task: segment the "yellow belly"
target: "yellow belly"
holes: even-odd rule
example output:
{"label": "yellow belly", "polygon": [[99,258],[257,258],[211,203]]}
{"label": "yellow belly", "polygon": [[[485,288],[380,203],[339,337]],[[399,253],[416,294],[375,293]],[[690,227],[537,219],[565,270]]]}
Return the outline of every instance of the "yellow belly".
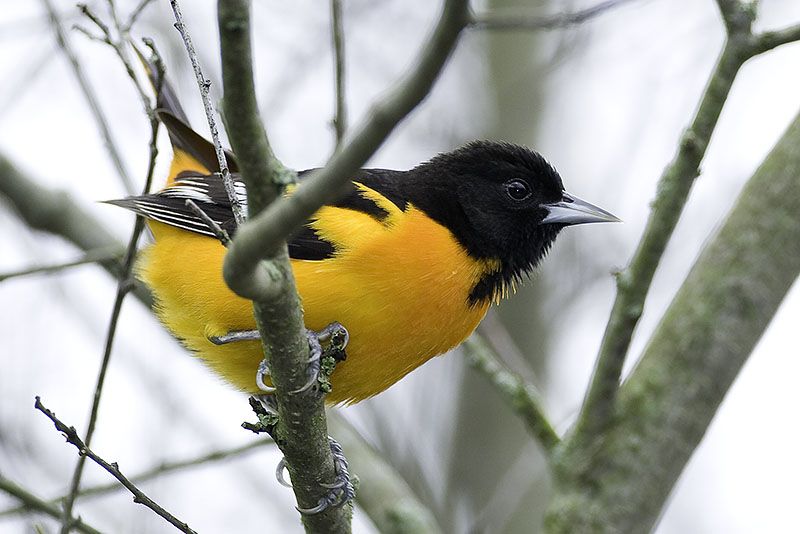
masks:
{"label": "yellow belly", "polygon": [[[337,245],[337,255],[322,261],[291,260],[303,306],[307,328],[318,330],[337,320],[351,333],[346,360],[338,365],[332,377],[333,391],[326,397],[329,403],[357,402],[383,391],[429,359],[458,345],[474,330],[487,311],[489,303],[468,306],[467,296],[483,274],[497,268],[496,261],[474,261],[454,240],[448,231],[413,208],[393,214],[389,221],[383,224],[365,214],[326,206],[318,214],[317,231]],[[208,336],[255,328],[251,303],[233,294],[224,283],[221,272],[225,249],[214,239],[151,221],[155,242],[144,252],[137,271],[156,296],[159,316],[169,329],[215,371],[243,392],[258,393],[254,377],[262,355],[259,342],[240,342],[219,346],[209,343]]]}

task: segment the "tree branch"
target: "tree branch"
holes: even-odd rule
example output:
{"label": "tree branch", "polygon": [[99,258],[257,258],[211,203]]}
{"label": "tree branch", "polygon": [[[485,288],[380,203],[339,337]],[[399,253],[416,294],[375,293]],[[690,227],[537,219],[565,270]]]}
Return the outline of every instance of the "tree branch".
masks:
{"label": "tree branch", "polygon": [[[284,456],[299,508],[313,509],[329,491],[320,483],[329,483],[337,477],[330,447],[322,395],[297,393],[307,381],[309,351],[301,310],[285,241],[271,262],[255,267],[270,272],[271,282],[268,292],[252,296],[256,322],[261,333],[264,352],[268,357],[279,417],[273,435]],[[294,173],[287,170],[272,153],[258,110],[253,79],[249,0],[219,0],[218,8],[224,92],[223,107],[230,138],[248,193],[248,211],[255,216],[282,194],[289,177],[294,178]],[[308,532],[348,533],[351,529],[352,504],[337,507],[330,506],[317,514],[303,514],[302,519]],[[230,248],[236,246],[240,229]]]}
{"label": "tree branch", "polygon": [[[19,217],[31,228],[59,236],[69,241],[79,249],[87,253],[92,250],[125,250],[125,246],[104,228],[103,224],[87,212],[65,192],[42,187],[12,164],[4,155],[0,153],[0,192],[16,211]],[[122,265],[118,261],[105,260],[98,263],[117,280],[123,273]],[[152,307],[152,297],[148,289],[140,284],[136,284],[133,293],[146,307]]]}
{"label": "tree branch", "polygon": [[37,395],[35,402],[35,408],[45,414],[54,424],[56,429],[64,434],[68,443],[76,447],[81,458],[89,458],[112,475],[133,494],[135,503],[144,505],[152,510],[182,532],[189,534],[197,534],[187,524],[179,520],[151,499],[122,474],[116,462],[109,463],[92,451],[80,438],[74,427],[68,427],[41,403],[40,399]]}
{"label": "tree branch", "polygon": [[[164,462],[129,478],[132,483],[139,484],[173,473],[244,455],[267,445],[275,444],[271,438],[262,438],[237,447],[214,451],[189,459]],[[123,489],[119,482],[107,483],[85,488],[79,491],[78,496],[82,498],[97,497]],[[0,512],[0,517],[12,515],[24,512],[28,508],[25,506],[15,507]],[[66,495],[49,500],[46,504],[51,505],[56,505],[64,499]]]}
{"label": "tree branch", "polygon": [[94,263],[98,263],[112,261],[119,261],[123,258],[124,252],[117,248],[109,249],[92,250],[85,253],[83,257],[70,261],[52,264],[35,266],[4,274],[0,274],[0,283],[13,278],[36,274],[51,273],[67,270],[72,267]]}
{"label": "tree branch", "polygon": [[559,29],[584,23],[626,3],[630,3],[635,0],[607,0],[585,9],[570,13],[561,13],[550,16],[527,16],[518,14],[512,15],[497,14],[493,13],[477,15],[473,16],[469,24],[470,28],[481,30],[521,30],[526,31]]}
{"label": "tree branch", "polygon": [[127,171],[122,159],[121,154],[112,136],[109,125],[101,108],[97,96],[89,82],[77,57],[71,46],[62,26],[59,16],[54,7],[51,0],[42,0],[48,15],[59,46],[68,60],[78,83],[81,89],[103,139],[112,162],[127,192],[131,195],[135,190],[135,186]]}
{"label": "tree branch", "polygon": [[[55,519],[60,519],[62,515],[61,509],[56,504],[47,502],[26,490],[26,489],[0,474],[0,489],[19,500],[23,505],[20,510],[22,512],[29,510],[41,512],[46,514]],[[74,518],[72,521],[72,527],[78,531],[87,534],[100,534],[100,531],[88,525],[80,518]]]}
{"label": "tree branch", "polygon": [[489,379],[505,402],[521,417],[530,433],[535,437],[546,452],[550,455],[561,441],[542,409],[539,395],[533,386],[527,383],[519,376],[505,368],[494,351],[482,336],[475,333],[461,345],[470,365]]}
{"label": "tree branch", "polygon": [[231,206],[237,224],[241,224],[246,220],[247,216],[235,191],[234,181],[230,175],[224,150],[221,144],[215,118],[215,113],[209,95],[211,81],[203,75],[192,40],[184,23],[178,0],[170,0],[174,15],[176,20],[175,27],[180,33],[196,77],[216,154],[222,178]]}
{"label": "tree branch", "polygon": [[344,35],[342,16],[342,0],[330,0],[331,10],[331,23],[332,43],[334,63],[334,81],[335,109],[333,123],[335,131],[336,147],[338,149],[344,138],[347,127],[347,114],[345,84],[345,60]]}
{"label": "tree branch", "polygon": [[[744,6],[737,0],[720,0],[719,4],[729,32],[725,45],[690,125],[681,137],[678,152],[659,180],[656,197],[644,233],[628,267],[617,275],[617,294],[601,345],[593,377],[577,423],[573,440],[587,442],[599,437],[612,418],[622,367],[636,326],[642,314],[646,297],[656,270],[685,205],[716,124],[735,78],[742,64],[765,49],[764,44],[781,44],[773,36],[765,42],[751,34],[754,13],[751,7]],[[781,41],[789,36],[782,34]]]}
{"label": "tree branch", "polygon": [[468,22],[468,3],[464,0],[447,0],[437,25],[411,72],[396,85],[386,98],[373,107],[366,120],[355,131],[350,140],[342,150],[334,154],[326,166],[301,184],[290,197],[281,198],[239,230],[225,260],[224,275],[229,286],[242,297],[256,299],[263,295],[269,297],[273,283],[269,272],[255,267],[259,260],[273,256],[280,243],[296,228],[302,224],[322,205],[337,195],[353,175],[382,144],[398,123],[426,97],[454,47],[461,31]]}
{"label": "tree branch", "polygon": [[548,514],[548,532],[650,532],[660,516],[661,509],[691,455],[703,437],[725,395],[800,271],[800,114],[748,182],[720,230],[702,252],[658,326],[634,372],[620,390],[618,414],[601,442],[591,449],[566,450],[555,467],[558,490]]}

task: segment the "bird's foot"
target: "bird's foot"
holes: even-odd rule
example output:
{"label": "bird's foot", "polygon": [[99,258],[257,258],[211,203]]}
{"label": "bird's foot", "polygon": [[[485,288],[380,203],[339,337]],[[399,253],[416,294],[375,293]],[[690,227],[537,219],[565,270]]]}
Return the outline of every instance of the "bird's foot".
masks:
{"label": "bird's foot", "polygon": [[[328,436],[329,445],[334,459],[335,477],[333,482],[319,484],[329,491],[320,498],[316,506],[309,508],[296,507],[299,512],[305,515],[314,515],[320,513],[329,508],[338,508],[355,498],[355,487],[349,473],[348,463],[341,446],[336,440]],[[285,459],[282,459],[277,467],[276,474],[279,483],[287,487],[293,487],[284,477],[284,471],[286,467]]]}
{"label": "bird's foot", "polygon": [[[310,353],[308,374],[310,378],[306,384],[291,393],[298,394],[310,390],[315,384],[319,384],[320,390],[326,393],[331,391],[330,377],[337,363],[346,359],[345,349],[349,340],[349,334],[346,328],[338,322],[333,322],[318,332],[306,330]],[[220,336],[208,336],[209,341],[216,345],[223,345],[235,342],[259,340],[260,336],[259,330],[243,330],[241,331],[232,331]],[[265,383],[263,377],[270,377],[269,363],[266,358],[260,362],[256,375],[256,383],[259,389],[266,394],[271,394],[275,392],[275,388]],[[324,349],[322,343],[326,344]]]}
{"label": "bird's foot", "polygon": [[[337,363],[346,359],[345,349],[349,341],[349,333],[345,327],[337,322],[333,322],[318,332],[306,330],[310,353],[308,374],[309,378],[308,382],[299,389],[292,391],[293,394],[298,394],[312,389],[315,385],[319,385],[319,389],[325,394],[331,391],[330,377]],[[324,349],[322,343],[326,344]]]}
{"label": "bird's foot", "polygon": [[225,345],[233,342],[246,341],[260,340],[260,334],[258,330],[243,330],[241,331],[231,331],[226,334],[219,336],[209,336],[207,340],[216,345]]}

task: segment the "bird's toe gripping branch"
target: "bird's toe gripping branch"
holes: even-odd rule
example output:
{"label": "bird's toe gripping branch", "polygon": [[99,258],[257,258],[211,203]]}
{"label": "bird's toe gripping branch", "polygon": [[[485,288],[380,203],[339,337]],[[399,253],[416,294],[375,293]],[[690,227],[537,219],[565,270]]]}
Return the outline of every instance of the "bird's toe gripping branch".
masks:
{"label": "bird's toe gripping branch", "polygon": [[[329,491],[320,498],[316,506],[309,508],[295,507],[299,512],[306,515],[314,515],[330,508],[338,508],[355,498],[355,486],[350,476],[348,463],[341,446],[336,440],[328,436],[329,445],[333,456],[336,476],[332,483],[323,483],[319,485]],[[287,487],[292,487],[291,483],[286,480],[284,476],[286,465],[285,458],[279,462],[276,471],[276,477],[281,484]]]}
{"label": "bird's toe gripping branch", "polygon": [[[346,359],[345,349],[349,340],[349,334],[346,328],[338,322],[333,322],[318,332],[306,330],[310,353],[308,368],[309,382],[290,394],[299,394],[309,391],[318,391],[325,394],[331,391],[330,377],[337,363]],[[320,484],[327,492],[319,500],[317,505],[311,508],[297,508],[300,513],[307,515],[314,515],[331,507],[337,508],[352,500],[355,495],[355,488],[349,473],[347,460],[339,443],[329,436],[329,443],[333,457],[336,476],[333,482]],[[275,389],[264,382],[264,377],[270,375],[269,363],[265,358],[259,365],[257,372],[256,383],[265,394],[250,398],[251,407],[258,417],[258,423],[243,423],[243,427],[256,433],[266,432],[280,444],[274,433],[278,420],[277,400],[274,394]],[[209,338],[210,342],[221,345],[237,341],[260,339],[258,330],[251,331],[234,331],[222,336]],[[291,487],[284,477],[287,462],[283,458],[276,468],[276,477],[283,486]]]}
{"label": "bird's toe gripping branch", "polygon": [[[349,333],[345,327],[337,322],[333,322],[318,332],[306,330],[310,353],[308,373],[309,379],[305,385],[290,393],[297,394],[311,390],[317,384],[321,392],[326,393],[331,391],[330,377],[337,363],[346,359],[345,349],[349,341]],[[210,336],[208,340],[216,345],[223,345],[235,342],[259,340],[260,336],[258,330],[245,330],[243,331],[232,331],[220,336]],[[260,362],[256,375],[256,383],[259,389],[266,394],[273,394],[276,390],[264,382],[264,377],[270,376],[269,361],[265,359]]]}
{"label": "bird's toe gripping branch", "polygon": [[346,359],[346,347],[349,341],[349,333],[343,325],[337,322],[333,322],[318,332],[306,330],[310,353],[308,374],[310,379],[306,384],[291,393],[296,394],[311,390],[315,385],[319,385],[319,390],[325,394],[330,392],[332,388],[330,381],[330,377],[334,370],[337,363]]}

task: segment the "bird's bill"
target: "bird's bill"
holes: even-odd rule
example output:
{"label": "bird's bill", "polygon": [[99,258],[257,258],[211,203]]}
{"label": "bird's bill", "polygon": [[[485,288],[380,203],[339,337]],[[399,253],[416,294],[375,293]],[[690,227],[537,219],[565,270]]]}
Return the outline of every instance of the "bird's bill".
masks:
{"label": "bird's bill", "polygon": [[621,220],[607,211],[599,207],[589,203],[568,193],[563,192],[561,200],[554,203],[541,205],[548,210],[547,216],[542,220],[542,224],[555,224],[572,225],[589,223],[608,222],[621,222]]}

